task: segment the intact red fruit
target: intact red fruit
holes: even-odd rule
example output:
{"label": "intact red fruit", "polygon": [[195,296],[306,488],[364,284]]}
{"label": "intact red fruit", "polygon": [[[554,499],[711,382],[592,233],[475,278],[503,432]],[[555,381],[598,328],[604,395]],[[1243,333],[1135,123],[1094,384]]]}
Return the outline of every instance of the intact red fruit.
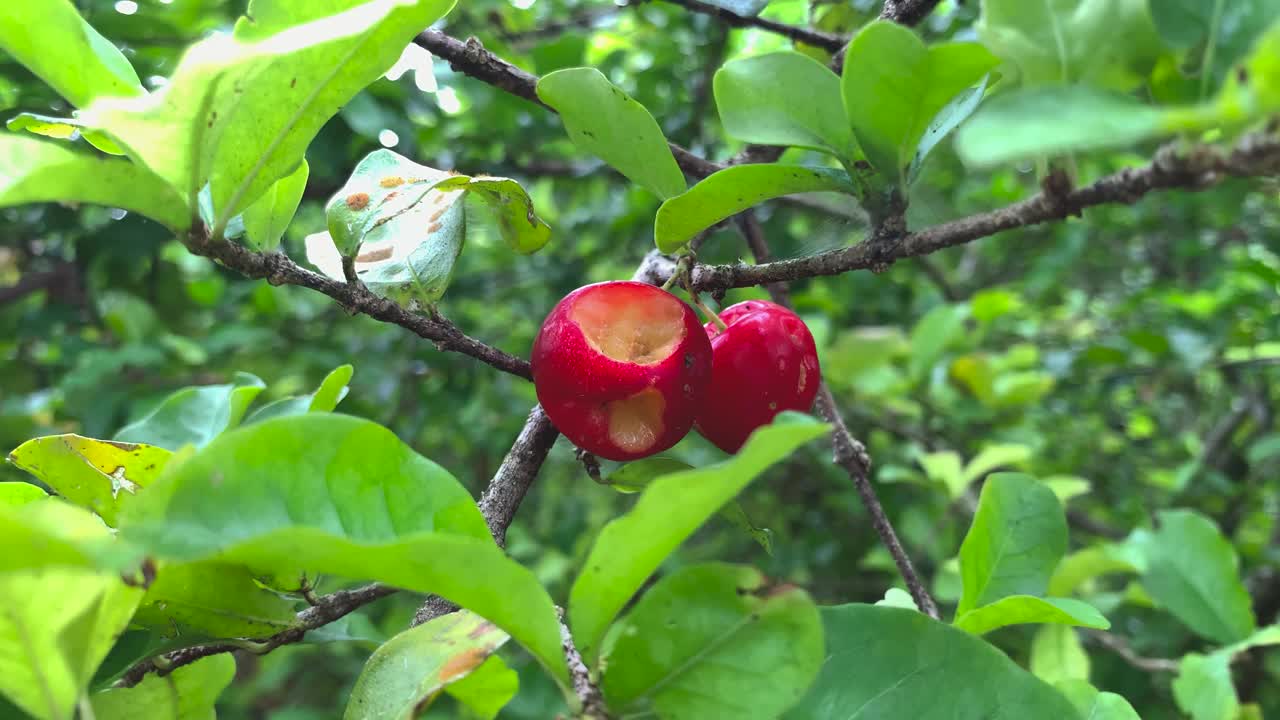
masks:
{"label": "intact red fruit", "polygon": [[813,406],[821,377],[818,358],[813,337],[804,322],[791,310],[771,302],[752,300],[733,305],[719,314],[726,327],[722,332],[713,322],[703,327],[712,344],[713,361],[711,386],[698,416],[696,426],[701,434],[725,452],[736,453],[753,430],[772,421],[779,412],[790,410],[806,412]]}
{"label": "intact red fruit", "polygon": [[610,460],[633,460],[670,448],[688,433],[708,388],[711,369],[711,346],[691,308],[671,293],[641,282],[617,281],[584,286],[564,297],[547,317],[534,343],[531,362],[537,397],[553,424],[576,446]]}

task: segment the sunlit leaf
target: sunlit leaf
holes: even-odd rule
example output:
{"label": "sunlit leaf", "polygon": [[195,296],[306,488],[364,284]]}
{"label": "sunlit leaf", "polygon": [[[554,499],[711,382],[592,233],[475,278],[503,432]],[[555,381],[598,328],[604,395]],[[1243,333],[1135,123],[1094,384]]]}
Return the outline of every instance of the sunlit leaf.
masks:
{"label": "sunlit leaf", "polygon": [[606,629],[620,610],[667,555],[765,469],[825,432],[826,426],[805,415],[782,413],[772,424],[754,431],[738,454],[708,467],[669,474],[650,483],[630,511],[606,525],[598,536],[570,593],[570,627],[584,658],[594,658]]}
{"label": "sunlit leaf", "polygon": [[539,98],[558,112],[570,137],[578,147],[599,157],[629,179],[665,199],[683,193],[687,185],[659,126],[647,109],[614,85],[595,68],[569,68],[547,74],[538,81],[537,90]]}

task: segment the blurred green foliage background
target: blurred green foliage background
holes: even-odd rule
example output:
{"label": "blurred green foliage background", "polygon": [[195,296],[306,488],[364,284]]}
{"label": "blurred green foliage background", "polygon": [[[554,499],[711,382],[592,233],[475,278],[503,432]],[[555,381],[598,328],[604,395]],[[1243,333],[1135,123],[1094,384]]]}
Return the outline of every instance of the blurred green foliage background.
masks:
{"label": "blurred green foliage background", "polygon": [[[1073,548],[1120,540],[1163,508],[1192,507],[1214,518],[1238,549],[1261,624],[1275,621],[1280,604],[1280,429],[1280,212],[1276,186],[1233,182],[1203,193],[1158,194],[1135,206],[1108,206],[1066,223],[1023,229],[894,267],[796,283],[793,299],[818,338],[824,371],[854,432],[869,445],[881,496],[908,549],[944,604],[954,604],[959,588],[954,560],[977,494],[960,469],[979,454],[1054,481],[1068,502]],[[66,431],[105,438],[177,387],[225,381],[238,369],[263,377],[271,398],[308,391],[337,364],[355,364],[352,392],[338,409],[382,422],[479,492],[501,461],[535,399],[532,385],[461,356],[444,354],[399,328],[352,316],[318,293],[248,281],[191,255],[154,223],[104,208],[44,206],[0,210],[0,446],[9,450],[30,437]],[[383,145],[430,166],[514,177],[525,184],[554,233],[550,246],[532,257],[516,257],[486,228],[473,232],[440,309],[468,333],[524,357],[543,316],[564,293],[589,282],[628,277],[650,246],[657,199],[573,148],[554,114],[437,64],[435,92],[418,89],[413,73],[372,85],[327,125],[307,154],[312,171],[303,207],[286,237],[285,251],[302,262],[302,237],[324,229],[323,204],[361,157]],[[728,30],[714,19],[655,1],[622,5],[574,0],[469,0],[441,23],[455,37],[477,36],[488,49],[536,74],[576,65],[594,65],[650,109],[671,140],[721,162],[741,148],[722,133],[709,92],[710,73],[727,59],[790,45],[759,30]],[[741,500],[750,519],[773,534],[772,555],[741,529],[717,518],[675,556],[674,564],[718,558],[752,563],[776,579],[803,585],[821,602],[877,601],[897,578],[850,484],[818,442],[755,484]],[[591,481],[561,439],[511,529],[508,548],[561,598],[595,531],[631,500]],[[336,717],[372,643],[337,642],[283,648],[265,657],[241,657],[238,681],[223,699],[221,717],[307,720]],[[124,49],[149,87],[163,81],[188,43],[230,25],[245,3],[219,0],[77,0],[87,20]],[[910,225],[919,227],[1006,204],[1038,190],[1033,167],[969,172],[945,144],[930,159],[911,199]],[[1177,658],[1202,644],[1121,577],[1097,580],[1084,593],[1141,656]],[[866,227],[856,208],[827,198],[829,212],[775,203],[759,211],[775,253],[786,259],[851,244]],[[1176,718],[1168,675],[1138,670],[1106,647],[1087,641],[1096,686],[1123,694],[1147,719]],[[877,2],[774,0],[763,16],[844,34],[878,13]],[[0,56],[0,108],[60,115],[70,109],[11,59]],[[560,700],[548,680],[520,660],[523,687],[503,718],[550,718]],[[396,595],[345,628],[354,637],[382,638],[407,626],[416,598]],[[1272,653],[1236,677],[1242,696],[1280,714],[1280,656]],[[920,29],[929,38],[970,37],[978,3],[945,2]],[[728,263],[747,256],[741,239],[730,228],[708,238],[701,259]],[[1083,180],[1144,160],[1143,152],[1078,158]],[[693,434],[669,454],[701,465],[722,455]],[[1023,661],[1033,629],[1013,627],[990,638]],[[765,294],[746,289],[730,293],[725,303]],[[19,470],[0,465],[0,480],[19,479]],[[443,703],[429,717],[452,717]]]}

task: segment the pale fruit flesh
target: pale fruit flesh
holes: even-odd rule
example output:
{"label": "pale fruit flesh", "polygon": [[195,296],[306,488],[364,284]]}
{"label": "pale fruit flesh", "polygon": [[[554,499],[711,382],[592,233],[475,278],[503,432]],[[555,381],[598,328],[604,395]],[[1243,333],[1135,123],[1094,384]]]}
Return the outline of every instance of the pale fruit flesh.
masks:
{"label": "pale fruit flesh", "polygon": [[670,301],[618,304],[610,299],[607,293],[586,294],[575,303],[569,317],[581,330],[589,345],[595,350],[616,361],[640,365],[651,365],[659,363],[671,355],[686,336],[682,305],[673,296]]}

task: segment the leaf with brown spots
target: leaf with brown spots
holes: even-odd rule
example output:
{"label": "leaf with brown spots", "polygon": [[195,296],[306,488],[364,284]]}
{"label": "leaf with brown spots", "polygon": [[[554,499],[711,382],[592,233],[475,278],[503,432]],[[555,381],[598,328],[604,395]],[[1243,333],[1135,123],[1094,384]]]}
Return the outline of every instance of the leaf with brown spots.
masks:
{"label": "leaf with brown spots", "polygon": [[21,445],[10,454],[9,459],[16,466],[30,473],[69,501],[96,512],[110,525],[114,525],[117,513],[141,488],[151,483],[167,462],[171,454],[168,450],[155,446],[94,439],[71,434],[35,438]]}
{"label": "leaf with brown spots", "polygon": [[390,150],[380,149],[369,154],[357,164],[347,182],[332,198],[326,207],[326,219],[329,232],[341,255],[354,254],[375,228],[412,209],[420,203],[429,200],[428,191],[439,182],[450,177],[446,172],[416,163]]}
{"label": "leaf with brown spots", "polygon": [[510,638],[506,633],[474,613],[463,610],[443,616],[399,634],[378,648],[368,660],[352,691],[344,720],[385,720],[415,717],[452,683],[459,681],[486,665],[487,661],[501,663],[493,654]]}

